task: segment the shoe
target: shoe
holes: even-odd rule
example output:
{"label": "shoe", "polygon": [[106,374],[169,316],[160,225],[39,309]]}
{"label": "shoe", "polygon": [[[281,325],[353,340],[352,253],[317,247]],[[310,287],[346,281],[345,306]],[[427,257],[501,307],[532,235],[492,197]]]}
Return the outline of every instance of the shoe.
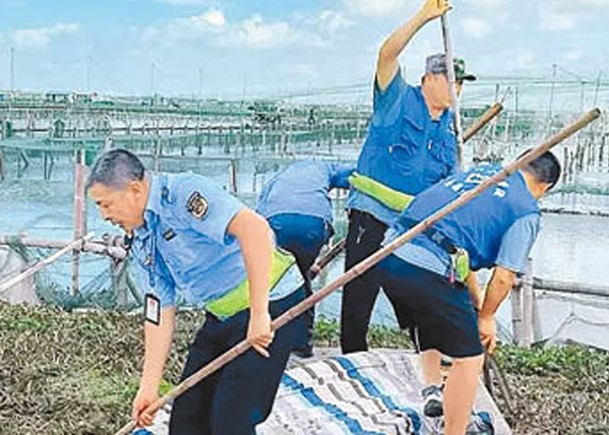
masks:
{"label": "shoe", "polygon": [[291,352],[298,357],[303,358],[303,359],[310,358],[314,356],[313,349],[311,345],[308,345],[297,348]]}
{"label": "shoe", "polygon": [[472,412],[466,431],[466,435],[494,435],[494,429],[491,418],[489,413],[485,412],[480,412],[478,413]]}
{"label": "shoe", "polygon": [[423,410],[425,416],[430,417],[438,417],[443,415],[443,410],[442,393],[443,387],[436,385],[431,385],[424,388],[421,392],[424,399],[424,403]]}

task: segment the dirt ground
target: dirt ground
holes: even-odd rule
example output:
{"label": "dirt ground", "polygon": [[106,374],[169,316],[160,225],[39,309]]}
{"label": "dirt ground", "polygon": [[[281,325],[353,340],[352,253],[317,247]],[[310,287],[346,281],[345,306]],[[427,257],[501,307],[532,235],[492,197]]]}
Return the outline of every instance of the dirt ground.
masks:
{"label": "dirt ground", "polygon": [[[130,413],[130,402],[137,389],[142,353],[142,321],[140,316],[104,312],[70,313],[50,308],[0,305],[0,434],[111,434],[126,423]],[[510,415],[504,402],[499,400],[499,405],[517,434],[609,434],[609,354],[570,345],[566,348],[538,349],[526,351],[506,346],[499,351],[498,358],[508,379],[515,413]],[[181,312],[179,317],[176,345],[172,352],[165,389],[176,381],[190,339],[203,320],[201,313]],[[375,330],[373,344],[379,347],[404,346],[404,341],[393,331]],[[318,326],[317,343],[321,346],[333,345],[337,327],[331,323]]]}

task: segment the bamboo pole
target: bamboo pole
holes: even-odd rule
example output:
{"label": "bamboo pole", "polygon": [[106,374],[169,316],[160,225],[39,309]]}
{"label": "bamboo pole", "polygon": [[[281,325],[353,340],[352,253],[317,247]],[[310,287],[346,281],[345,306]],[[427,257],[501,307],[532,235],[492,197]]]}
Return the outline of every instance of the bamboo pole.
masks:
{"label": "bamboo pole", "polygon": [[72,250],[81,248],[83,243],[93,237],[93,233],[90,233],[85,236],[75,240],[70,243],[63,248],[46,258],[33,265],[25,271],[1,283],[0,284],[0,295],[15,285],[34,274],[40,270],[54,262],[64,255]]}
{"label": "bamboo pole", "polygon": [[501,103],[496,102],[481,116],[471,124],[468,128],[463,134],[463,142],[466,142],[479,131],[502,111],[504,107]]}
{"label": "bamboo pole", "polygon": [[532,264],[530,257],[527,261],[526,270],[523,281],[522,290],[522,346],[529,349],[534,341],[534,296],[533,287]]}
{"label": "bamboo pole", "polygon": [[[19,235],[17,236],[0,236],[0,246],[9,246],[17,244],[29,247],[43,248],[60,249],[72,242],[59,240],[41,239],[33,239]],[[124,247],[117,244],[112,244],[110,245],[101,241],[89,241],[83,243],[81,250],[84,252],[89,252],[101,255],[107,255],[115,259],[120,260],[125,259],[128,254]]]}
{"label": "bamboo pole", "polygon": [[331,262],[340,254],[345,247],[346,243],[346,239],[342,239],[331,247],[326,254],[313,265],[308,271],[309,279],[313,279]]}
{"label": "bamboo pole", "polygon": [[453,62],[453,54],[449,23],[447,13],[446,12],[441,17],[441,22],[443,39],[447,69],[447,75],[450,86],[449,87],[451,97],[452,109],[454,116],[454,127],[457,140],[457,148],[458,164],[463,170],[463,148],[464,140],[462,132],[460,110],[458,98],[456,91],[456,80]]}
{"label": "bamboo pole", "polygon": [[[508,165],[501,171],[481,183],[473,189],[466,192],[454,201],[448,204],[416,225],[389,244],[357,264],[334,281],[284,313],[272,322],[272,330],[277,330],[306,311],[353,279],[362,274],[416,236],[420,234],[447,215],[470,201],[490,187],[500,182],[543,154],[562,141],[595,120],[600,116],[600,109],[594,109],[575,122],[565,128],[542,144]],[[249,349],[251,345],[246,339],[239,343],[200,369],[162,397],[150,405],[146,411],[154,412],[173,400],[191,388],[203,379],[221,368]],[[127,435],[136,427],[134,422],[129,422],[115,434],[118,435]]]}
{"label": "bamboo pole", "polygon": [[533,278],[533,286],[534,290],[562,293],[604,297],[609,297],[609,287],[605,287],[596,285],[582,284],[568,282],[554,281],[538,278]]}

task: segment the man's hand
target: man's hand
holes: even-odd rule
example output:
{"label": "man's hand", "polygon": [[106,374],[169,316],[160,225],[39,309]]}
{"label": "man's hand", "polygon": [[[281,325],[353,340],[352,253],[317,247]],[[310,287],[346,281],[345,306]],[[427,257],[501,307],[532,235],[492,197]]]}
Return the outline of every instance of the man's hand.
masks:
{"label": "man's hand", "polygon": [[268,358],[270,355],[267,349],[272,342],[274,337],[274,333],[271,329],[271,319],[268,312],[257,313],[251,312],[247,335],[247,340],[257,352],[263,356]]}
{"label": "man's hand", "polygon": [[496,346],[496,324],[495,319],[493,315],[485,315],[480,312],[478,319],[478,323],[480,336],[482,345],[486,348],[488,353],[492,354]]}
{"label": "man's hand", "polygon": [[139,428],[152,425],[157,411],[151,413],[145,412],[146,408],[159,399],[158,388],[153,388],[142,384],[139,389],[133,401],[132,408],[132,418]]}
{"label": "man's hand", "polygon": [[419,11],[420,17],[427,22],[432,20],[445,14],[451,7],[448,0],[426,0],[425,2]]}

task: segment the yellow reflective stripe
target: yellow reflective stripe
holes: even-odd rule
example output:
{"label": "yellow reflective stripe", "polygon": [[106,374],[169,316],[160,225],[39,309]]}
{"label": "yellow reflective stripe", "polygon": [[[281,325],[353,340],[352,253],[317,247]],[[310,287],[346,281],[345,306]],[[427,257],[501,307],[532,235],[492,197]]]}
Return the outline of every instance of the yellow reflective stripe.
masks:
{"label": "yellow reflective stripe", "polygon": [[[249,307],[250,303],[249,280],[245,279],[244,281],[224,295],[210,302],[205,305],[205,310],[220,319],[225,319]],[[295,264],[295,260],[293,256],[286,252],[275,249],[272,258],[270,286],[269,292],[274,288],[291,266]]]}
{"label": "yellow reflective stripe", "polygon": [[364,194],[371,197],[387,207],[397,212],[401,212],[408,207],[414,198],[414,196],[395,190],[369,177],[354,172],[349,178],[349,181],[352,187]]}

